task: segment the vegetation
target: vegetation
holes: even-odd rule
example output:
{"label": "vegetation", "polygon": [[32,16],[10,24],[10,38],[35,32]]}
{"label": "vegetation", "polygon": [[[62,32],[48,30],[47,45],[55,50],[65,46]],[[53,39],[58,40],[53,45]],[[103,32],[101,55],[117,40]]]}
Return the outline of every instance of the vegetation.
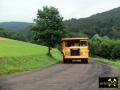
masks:
{"label": "vegetation", "polygon": [[[67,37],[89,37],[90,39],[89,43],[90,47],[90,52],[91,56],[98,56],[107,59],[99,59],[99,60],[107,62],[114,65],[118,67],[120,66],[119,64],[120,62],[114,60],[120,60],[120,7],[109,11],[97,14],[87,18],[75,19],[65,20],[63,24],[63,19],[60,15],[58,10],[56,8],[52,7],[44,7],[43,10],[38,10],[37,17],[35,20],[35,24],[31,23],[25,23],[21,22],[21,23],[18,22],[0,23],[0,36],[24,41],[31,42],[33,43],[32,38],[32,34],[30,30],[31,29],[30,25],[34,25],[33,26],[32,28],[34,41],[41,45],[35,45],[30,43],[27,43],[8,39],[6,40],[0,40],[0,75],[7,74],[14,72],[24,71],[25,70],[29,70],[33,68],[48,66],[49,65],[58,62],[58,59],[62,57],[61,56],[59,52],[55,49],[51,51],[53,58],[46,55],[48,49],[49,55],[50,53],[51,48],[56,47],[57,47],[65,33],[66,32],[67,32]],[[67,27],[67,28],[65,32],[65,28],[64,23]],[[40,46],[42,45],[46,45],[44,46]],[[49,47],[49,49],[46,48]]]}
{"label": "vegetation", "polygon": [[107,37],[101,37],[97,34],[95,35],[90,39],[89,43],[90,47],[90,51],[91,55],[94,55],[99,56],[104,58],[113,59],[120,59],[120,40],[114,40],[110,39]]}
{"label": "vegetation", "polygon": [[22,31],[26,30],[29,26],[33,25],[33,23],[21,22],[0,22],[0,28],[5,28],[3,29],[8,30],[12,31],[10,30],[18,31]]}
{"label": "vegetation", "polygon": [[[99,34],[101,37],[106,36],[112,39],[120,39],[120,7],[109,11],[97,14],[87,18],[73,19],[65,20],[64,23],[66,25],[67,29],[66,28],[67,33],[67,37],[88,37],[90,38],[96,34]],[[3,28],[8,31],[14,31],[12,32],[8,35],[7,36],[11,35],[11,36],[15,34],[14,39],[22,40],[32,42],[29,38],[32,37],[32,36],[29,30],[30,30],[30,26],[34,24],[32,23],[16,22],[3,22],[5,23],[0,23],[0,28]],[[20,31],[22,32],[17,32],[23,37],[18,38],[16,34],[15,35],[16,31]],[[14,34],[12,33],[15,32]],[[23,39],[20,39],[21,38]]]}
{"label": "vegetation", "polygon": [[43,10],[38,10],[37,17],[35,20],[35,24],[33,28],[32,27],[33,37],[34,41],[38,43],[39,44],[40,44],[44,45],[48,47],[48,54],[51,55],[50,51],[52,50],[50,49],[54,47],[59,44],[60,44],[62,36],[63,37],[65,33],[65,27],[62,20],[64,19],[59,15],[59,13],[58,9],[57,9],[53,7],[49,7],[45,6],[47,7],[43,7]]}
{"label": "vegetation", "polygon": [[52,52],[52,56],[54,57],[49,57],[47,54],[47,47],[33,44],[20,41],[3,38],[0,38],[0,76],[3,75],[14,73],[18,72],[25,71],[36,68],[42,68],[48,66],[52,64],[54,64],[60,61],[61,58],[61,54],[60,53],[57,49],[53,49]]}
{"label": "vegetation", "polygon": [[31,39],[32,34],[30,30],[28,29],[27,29],[23,31],[21,30],[22,31],[18,30],[9,30],[8,28],[8,30],[1,28],[0,29],[0,37],[5,37],[9,38],[23,41],[32,42],[32,37]]}
{"label": "vegetation", "polygon": [[[107,59],[99,57],[95,57],[97,58],[93,57],[89,59],[94,60],[95,60],[103,63],[111,65],[120,73],[120,59],[115,60]],[[120,74],[118,74],[118,79],[120,79]],[[118,85],[118,89],[115,90],[120,90],[120,87]],[[118,83],[119,83],[119,82],[118,81]]]}
{"label": "vegetation", "polygon": [[99,57],[92,57],[89,59],[93,60],[96,60],[100,62],[101,62],[112,65],[113,66],[120,72],[120,59],[114,60],[107,59]]}
{"label": "vegetation", "polygon": [[120,39],[120,7],[109,11],[97,14],[87,18],[77,19],[72,19],[64,21],[66,26],[67,26],[67,30],[69,31],[69,37],[86,37],[86,36],[90,37],[90,38],[96,34],[99,34],[101,36],[108,36],[109,38],[116,39]]}

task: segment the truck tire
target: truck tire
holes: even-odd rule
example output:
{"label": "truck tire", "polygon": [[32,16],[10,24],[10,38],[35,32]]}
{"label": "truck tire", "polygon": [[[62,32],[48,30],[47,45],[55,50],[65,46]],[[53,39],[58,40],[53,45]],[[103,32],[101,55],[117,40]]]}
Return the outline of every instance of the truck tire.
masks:
{"label": "truck tire", "polygon": [[88,63],[88,59],[81,59],[81,62],[87,64]]}
{"label": "truck tire", "polygon": [[70,63],[72,63],[72,60],[70,59],[67,61]]}
{"label": "truck tire", "polygon": [[87,64],[88,63],[88,59],[85,59],[85,63]]}
{"label": "truck tire", "polygon": [[64,58],[63,61],[63,63],[68,63],[68,60]]}

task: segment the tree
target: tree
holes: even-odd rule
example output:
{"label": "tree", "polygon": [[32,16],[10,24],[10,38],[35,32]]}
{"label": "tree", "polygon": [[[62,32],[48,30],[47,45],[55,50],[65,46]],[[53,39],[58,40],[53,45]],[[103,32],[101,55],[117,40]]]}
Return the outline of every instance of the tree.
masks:
{"label": "tree", "polygon": [[101,48],[102,38],[97,34],[95,34],[89,41],[90,49],[90,53],[93,55],[99,55],[101,53],[99,53],[101,50],[100,46]]}
{"label": "tree", "polygon": [[39,44],[40,44],[44,45],[48,47],[48,54],[51,55],[50,51],[52,51],[50,50],[61,42],[61,38],[65,36],[65,27],[63,21],[62,22],[63,18],[59,13],[58,9],[53,7],[49,7],[45,6],[44,8],[43,6],[43,10],[38,10],[37,17],[34,21],[35,21],[35,24],[32,29],[33,35],[33,40]]}
{"label": "tree", "polygon": [[69,37],[75,37],[76,34],[76,38],[79,31],[80,32],[85,35],[86,35],[90,38],[96,34],[98,34],[103,37],[104,36],[108,36],[109,38],[116,39],[120,39],[120,7],[106,12],[105,12],[94,15],[87,18],[72,19],[66,20],[64,22],[67,27],[67,30],[70,32]]}
{"label": "tree", "polygon": [[120,59],[120,40],[116,40],[115,42],[114,40],[114,44],[113,42],[114,46],[112,50],[111,56],[113,56],[110,58],[116,59]]}

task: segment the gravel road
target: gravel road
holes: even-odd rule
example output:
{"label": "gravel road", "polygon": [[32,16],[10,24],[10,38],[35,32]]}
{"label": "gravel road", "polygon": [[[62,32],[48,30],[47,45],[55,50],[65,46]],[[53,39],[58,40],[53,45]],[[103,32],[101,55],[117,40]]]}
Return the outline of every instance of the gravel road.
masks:
{"label": "gravel road", "polygon": [[118,75],[117,71],[110,66],[96,61],[91,60],[90,59],[88,64],[84,64],[76,62],[71,63],[67,64],[64,64],[62,63],[51,66],[47,68],[41,69],[43,70],[39,69],[27,72],[14,75],[7,76],[0,78],[0,90],[114,90],[116,89],[104,88],[99,88],[99,84],[98,81],[100,76],[118,76]]}

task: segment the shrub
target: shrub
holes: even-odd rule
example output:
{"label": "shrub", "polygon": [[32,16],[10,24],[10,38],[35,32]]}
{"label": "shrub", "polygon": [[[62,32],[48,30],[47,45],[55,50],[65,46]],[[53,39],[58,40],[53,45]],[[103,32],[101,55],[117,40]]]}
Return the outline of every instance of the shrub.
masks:
{"label": "shrub", "polygon": [[100,37],[99,35],[95,35],[90,39],[89,43],[90,47],[90,54],[93,55],[102,56],[100,57],[109,58],[116,59],[120,58],[120,40],[114,40],[110,39],[107,37]]}
{"label": "shrub", "polygon": [[111,55],[113,59],[115,59],[120,58],[120,45],[115,45],[113,49],[112,50],[112,54]]}

